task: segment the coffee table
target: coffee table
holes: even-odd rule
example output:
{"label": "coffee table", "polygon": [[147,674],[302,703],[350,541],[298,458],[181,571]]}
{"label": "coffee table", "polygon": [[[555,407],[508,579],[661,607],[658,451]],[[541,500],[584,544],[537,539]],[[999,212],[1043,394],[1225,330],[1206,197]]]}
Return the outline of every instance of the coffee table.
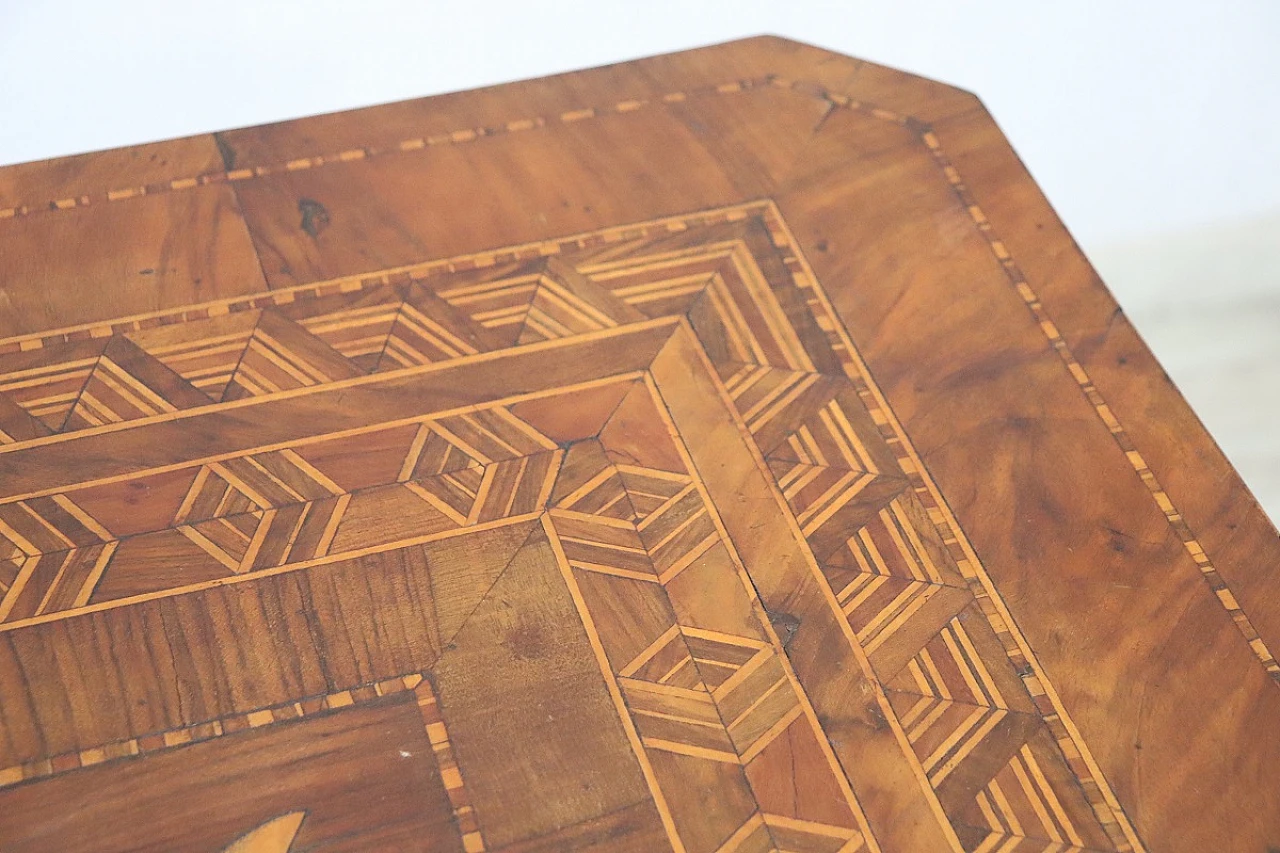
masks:
{"label": "coffee table", "polygon": [[1275,850],[1280,844],[1280,543],[1271,525],[1098,279],[977,98],[950,87],[782,39],[759,38],[530,82],[0,169],[0,850],[896,851]]}

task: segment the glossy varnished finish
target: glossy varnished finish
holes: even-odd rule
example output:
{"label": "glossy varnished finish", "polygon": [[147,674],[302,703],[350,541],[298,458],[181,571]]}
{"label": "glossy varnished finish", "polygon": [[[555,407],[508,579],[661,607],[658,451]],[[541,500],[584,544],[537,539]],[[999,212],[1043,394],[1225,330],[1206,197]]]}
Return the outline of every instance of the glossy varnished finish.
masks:
{"label": "glossy varnished finish", "polygon": [[764,38],[498,88],[0,170],[0,850],[571,850],[794,851],[1267,850],[1280,847],[1280,607],[1277,535],[1102,287],[979,103],[967,93],[801,45]]}

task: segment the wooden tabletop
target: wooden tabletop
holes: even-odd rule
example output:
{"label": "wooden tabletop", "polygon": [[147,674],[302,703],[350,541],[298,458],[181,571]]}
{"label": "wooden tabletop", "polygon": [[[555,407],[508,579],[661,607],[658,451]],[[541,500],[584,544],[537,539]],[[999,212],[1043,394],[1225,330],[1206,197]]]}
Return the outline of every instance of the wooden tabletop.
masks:
{"label": "wooden tabletop", "polygon": [[759,38],[553,78],[0,170],[0,851],[22,851],[912,851],[1276,851],[1280,842],[1280,543],[1273,528],[1109,295],[975,96],[942,85],[777,38]]}

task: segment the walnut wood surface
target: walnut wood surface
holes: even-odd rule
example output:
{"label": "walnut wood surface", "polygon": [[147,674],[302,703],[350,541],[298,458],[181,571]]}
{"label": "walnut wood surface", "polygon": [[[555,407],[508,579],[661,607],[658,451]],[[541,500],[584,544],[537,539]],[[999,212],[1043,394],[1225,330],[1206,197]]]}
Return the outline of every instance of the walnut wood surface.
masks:
{"label": "walnut wood surface", "polygon": [[0,170],[0,851],[34,850],[889,851],[1266,851],[1280,848],[1280,543],[1273,528],[1133,331],[975,97],[944,86],[780,39],[760,38],[548,79]]}

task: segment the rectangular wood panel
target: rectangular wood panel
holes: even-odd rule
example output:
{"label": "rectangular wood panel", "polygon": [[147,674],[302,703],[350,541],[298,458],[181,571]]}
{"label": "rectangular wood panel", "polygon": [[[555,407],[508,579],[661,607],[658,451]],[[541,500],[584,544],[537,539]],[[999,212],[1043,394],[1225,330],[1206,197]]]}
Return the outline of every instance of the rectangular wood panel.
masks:
{"label": "rectangular wood panel", "polygon": [[[317,850],[359,850],[392,847],[405,850],[461,850],[450,804],[412,693],[317,717],[257,729],[239,737],[223,737],[166,750],[142,759],[124,758],[0,792],[3,809],[0,825],[7,851],[209,850],[231,845],[246,832],[284,816],[301,816],[295,843]],[[51,803],[73,804],[54,823],[39,819]]]}

